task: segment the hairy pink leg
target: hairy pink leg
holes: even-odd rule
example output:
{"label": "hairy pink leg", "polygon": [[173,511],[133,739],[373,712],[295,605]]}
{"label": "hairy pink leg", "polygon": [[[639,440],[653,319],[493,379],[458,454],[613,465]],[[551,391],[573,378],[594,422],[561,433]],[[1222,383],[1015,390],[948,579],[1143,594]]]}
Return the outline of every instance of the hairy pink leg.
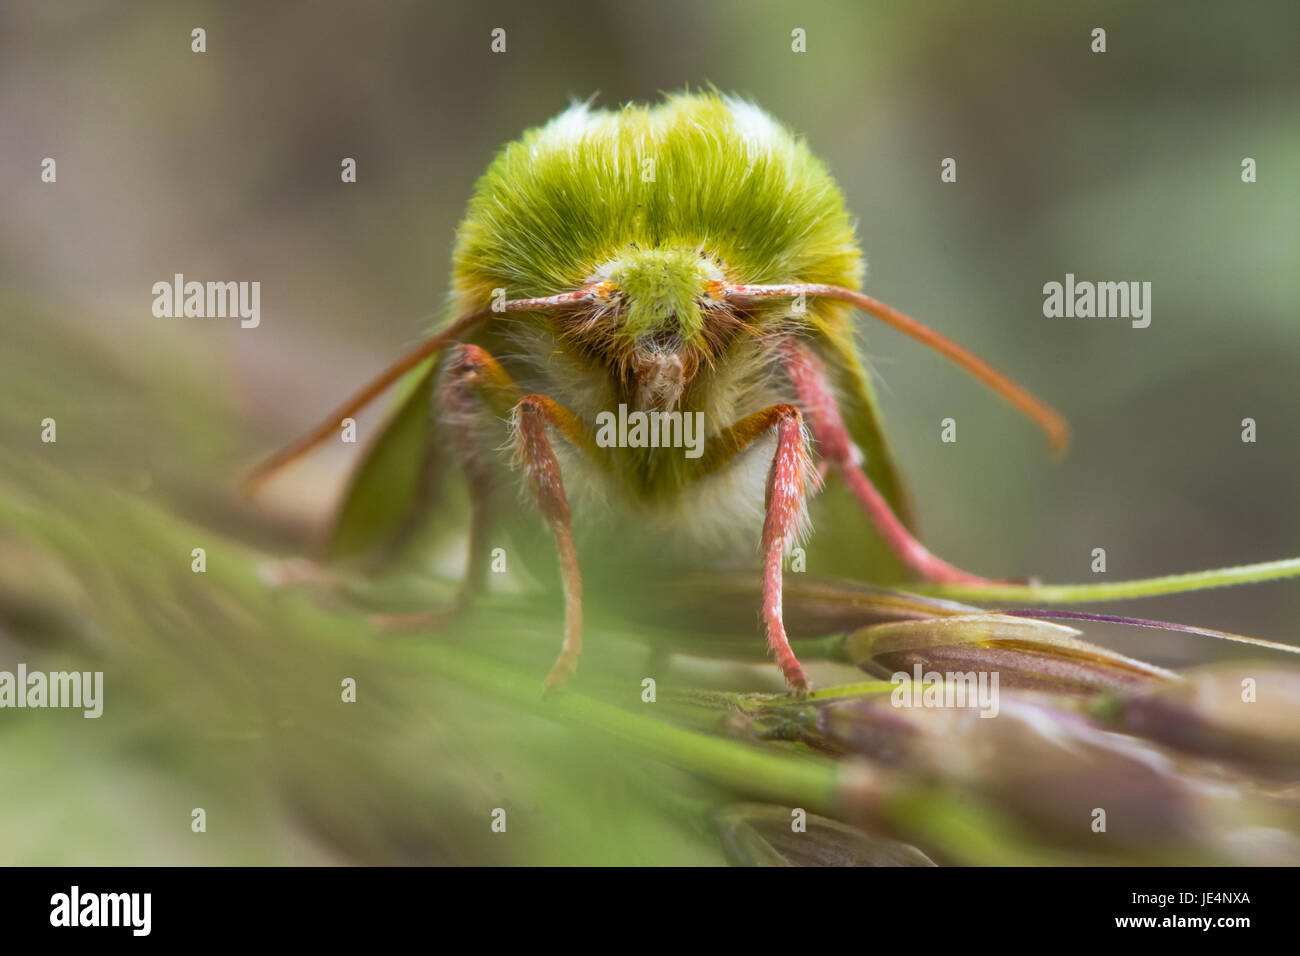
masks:
{"label": "hairy pink leg", "polygon": [[576,668],[582,645],[582,582],[571,527],[571,511],[562,483],[559,464],[546,433],[546,424],[551,424],[567,435],[577,427],[577,422],[569,411],[550,399],[539,395],[526,395],[518,402],[513,411],[515,449],[540,508],[554,535],[565,596],[565,634],[562,651],[545,680],[548,688],[563,685]]}
{"label": "hairy pink leg", "polygon": [[[467,482],[471,509],[465,576],[450,605],[421,612],[379,615],[375,621],[381,628],[391,631],[407,631],[441,627],[466,610],[485,584],[493,488],[493,477],[487,458],[476,439],[471,418],[482,407],[499,417],[506,414],[521,394],[506,372],[490,354],[476,345],[460,344],[455,346],[448,364],[448,375],[441,393],[441,405],[446,413],[446,425],[452,436],[453,446]],[[392,547],[401,547],[400,538]],[[432,494],[432,487],[423,492]]]}
{"label": "hairy pink leg", "polygon": [[462,344],[457,346],[449,364],[444,400],[458,457],[469,489],[471,516],[466,576],[456,599],[455,608],[459,611],[467,607],[474,595],[483,590],[488,566],[488,536],[490,529],[493,492],[493,476],[488,456],[475,434],[472,422],[475,412],[484,407],[498,419],[508,414],[521,392],[496,359],[478,345]]}
{"label": "hairy pink leg", "polygon": [[935,556],[914,537],[897,517],[862,469],[861,456],[854,447],[820,363],[814,354],[802,344],[790,343],[785,348],[786,366],[801,405],[805,410],[821,454],[842,476],[870,520],[887,544],[900,559],[924,578],[936,582],[978,584],[994,583],[989,579],[967,573]]}
{"label": "hairy pink leg", "polygon": [[698,477],[719,472],[761,437],[775,429],[777,437],[777,447],[768,475],[765,499],[765,518],[761,541],[764,563],[762,615],[766,626],[767,638],[777,663],[791,690],[801,694],[807,691],[809,683],[789,643],[783,621],[782,592],[784,551],[797,535],[805,516],[805,496],[821,484],[819,475],[812,467],[802,425],[803,415],[794,405],[780,404],[752,413],[722,431],[711,441],[699,464]]}
{"label": "hairy pink leg", "polygon": [[799,411],[791,406],[776,406],[777,449],[769,472],[766,495],[766,515],[762,535],[762,547],[765,557],[763,585],[763,614],[769,644],[774,653],[776,662],[792,691],[801,694],[808,692],[809,682],[789,643],[783,620],[782,595],[784,553],[797,534],[805,512],[805,481],[809,473],[810,460],[804,439]]}

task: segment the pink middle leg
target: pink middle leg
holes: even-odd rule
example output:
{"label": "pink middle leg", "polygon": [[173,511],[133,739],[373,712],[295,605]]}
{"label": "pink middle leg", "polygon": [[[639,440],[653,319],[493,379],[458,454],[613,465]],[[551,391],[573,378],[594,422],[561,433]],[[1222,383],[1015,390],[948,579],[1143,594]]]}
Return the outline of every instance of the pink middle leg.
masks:
{"label": "pink middle leg", "polygon": [[[465,574],[452,602],[447,606],[420,612],[378,615],[376,622],[384,630],[401,632],[441,627],[466,611],[485,586],[494,479],[487,456],[481,447],[474,430],[474,416],[481,408],[502,416],[518,400],[519,391],[504,370],[489,353],[476,345],[460,343],[451,352],[446,381],[441,392],[441,404],[445,414],[445,426],[451,434],[454,449],[466,480],[471,508]],[[433,488],[422,488],[422,494],[431,495]],[[416,524],[408,524],[405,537]],[[432,484],[422,479],[424,485]]]}
{"label": "pink middle leg", "polygon": [[861,455],[853,444],[820,362],[810,349],[798,342],[785,345],[786,367],[801,405],[806,411],[821,454],[842,476],[869,519],[878,530],[887,544],[901,560],[925,579],[937,582],[986,585],[994,582],[990,579],[968,573],[935,556],[908,531],[862,469]]}
{"label": "pink middle leg", "polygon": [[776,662],[792,691],[802,695],[809,690],[809,682],[789,643],[783,620],[782,594],[784,554],[793,543],[805,518],[805,487],[810,475],[814,475],[802,427],[802,416],[796,408],[788,406],[776,406],[777,449],[769,472],[765,502],[766,512],[761,545],[764,553],[763,612],[769,644],[774,653]]}
{"label": "pink middle leg", "polygon": [[756,441],[772,431],[776,433],[777,447],[768,473],[765,498],[765,517],[761,540],[764,559],[762,612],[768,641],[776,662],[792,691],[801,694],[808,690],[809,682],[790,645],[783,620],[782,593],[784,555],[805,524],[807,496],[820,486],[820,477],[812,465],[801,412],[793,405],[779,404],[752,413],[719,433],[700,461],[698,477],[716,473],[727,466]]}
{"label": "pink middle leg", "polygon": [[559,463],[546,433],[546,424],[551,424],[567,435],[577,428],[576,421],[568,410],[551,399],[538,395],[526,395],[516,404],[513,415],[515,449],[530,486],[554,536],[565,597],[565,635],[561,653],[546,678],[547,687],[561,687],[576,669],[582,646],[582,581],[571,526],[571,510],[564,490]]}

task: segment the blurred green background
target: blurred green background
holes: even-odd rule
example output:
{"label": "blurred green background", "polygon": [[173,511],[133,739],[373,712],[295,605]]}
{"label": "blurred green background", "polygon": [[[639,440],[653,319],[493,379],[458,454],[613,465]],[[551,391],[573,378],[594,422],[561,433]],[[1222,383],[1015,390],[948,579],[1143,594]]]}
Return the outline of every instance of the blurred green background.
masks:
{"label": "blurred green background", "polygon": [[[238,502],[233,485],[244,466],[301,429],[409,344],[441,310],[453,235],[474,181],[499,146],[581,97],[606,107],[706,83],[747,96],[803,134],[841,182],[868,257],[868,291],[967,345],[1062,410],[1076,430],[1066,461],[1050,462],[1038,434],[956,368],[886,328],[862,326],[892,437],[931,549],[960,566],[986,574],[1087,581],[1092,548],[1105,547],[1111,577],[1136,577],[1300,555],[1297,244],[1300,203],[1296,4],[615,2],[607,3],[67,3],[0,6],[0,313],[5,464],[13,486],[58,491],[40,469],[49,466],[76,480],[63,491],[90,509],[94,486],[149,497],[185,519],[281,549],[318,523],[345,472],[343,459],[323,453],[261,513]],[[1282,583],[1147,602],[1132,612],[1295,642],[1300,585]],[[234,321],[153,318],[151,285],[177,271],[195,279],[261,280],[261,327],[243,331]],[[1041,287],[1070,273],[1081,279],[1151,281],[1153,324],[1141,331],[1120,320],[1043,318]],[[1218,653],[1184,637],[1114,634],[1110,643],[1170,665]],[[393,859],[390,843],[342,844],[341,859]],[[59,419],[59,445],[41,446],[38,422]],[[39,801],[10,795],[6,828]],[[48,845],[9,846],[18,861],[39,862]],[[358,183],[339,183],[340,158],[357,158]],[[940,419],[958,418],[958,443],[939,442]],[[1090,30],[1105,27],[1109,51],[1090,53]],[[957,158],[958,182],[940,183],[942,158]],[[40,182],[40,161],[57,159],[58,184]],[[1242,444],[1240,420],[1257,419],[1258,443]],[[1241,159],[1258,161],[1258,183],[1241,183]],[[189,51],[193,27],[207,29],[207,53]],[[489,52],[494,27],[507,30],[508,52]],[[790,52],[793,28],[807,31],[807,53]],[[404,859],[478,859],[440,850]],[[53,860],[84,859],[55,846]],[[522,850],[497,861],[536,861]]]}

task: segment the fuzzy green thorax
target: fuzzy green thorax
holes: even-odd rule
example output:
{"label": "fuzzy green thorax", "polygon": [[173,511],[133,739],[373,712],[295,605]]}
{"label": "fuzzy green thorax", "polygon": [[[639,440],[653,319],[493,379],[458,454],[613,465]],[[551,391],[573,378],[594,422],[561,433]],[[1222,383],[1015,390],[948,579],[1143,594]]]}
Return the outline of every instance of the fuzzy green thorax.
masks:
{"label": "fuzzy green thorax", "polygon": [[711,92],[674,94],[655,106],[628,105],[616,111],[594,110],[580,103],[501,150],[479,181],[458,235],[454,255],[454,285],[461,309],[482,308],[501,287],[509,298],[547,296],[578,288],[604,268],[620,271],[627,296],[626,322],[646,329],[674,314],[684,330],[698,329],[698,312],[688,286],[717,269],[726,281],[743,283],[816,282],[858,287],[863,267],[852,223],[836,183],[803,141],[751,103]]}

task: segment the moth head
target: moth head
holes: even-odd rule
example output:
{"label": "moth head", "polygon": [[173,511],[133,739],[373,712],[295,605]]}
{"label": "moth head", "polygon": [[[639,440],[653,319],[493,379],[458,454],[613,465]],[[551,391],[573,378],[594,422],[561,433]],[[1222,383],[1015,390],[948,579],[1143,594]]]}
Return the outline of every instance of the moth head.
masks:
{"label": "moth head", "polygon": [[563,326],[566,336],[606,363],[625,388],[637,408],[675,410],[702,365],[711,365],[721,354],[727,342],[742,324],[735,309],[715,294],[725,284],[719,264],[697,248],[674,247],[643,249],[633,245],[595,270],[584,286],[594,293],[587,309],[572,316]]}

